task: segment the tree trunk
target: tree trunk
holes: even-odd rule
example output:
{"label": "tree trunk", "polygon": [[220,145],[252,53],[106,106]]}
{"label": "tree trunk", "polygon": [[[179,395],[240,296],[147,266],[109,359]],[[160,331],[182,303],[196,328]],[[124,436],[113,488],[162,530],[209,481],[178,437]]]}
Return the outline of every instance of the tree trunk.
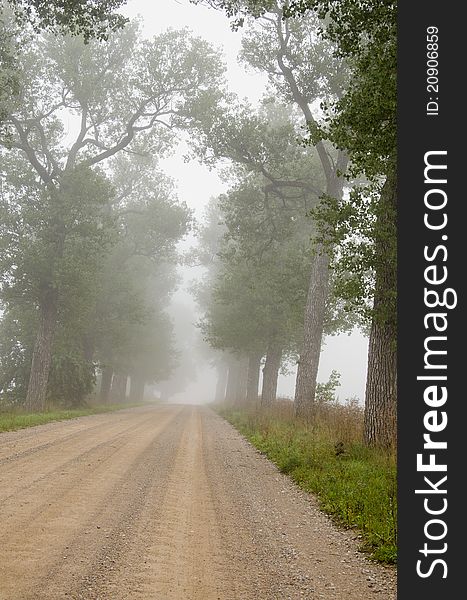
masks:
{"label": "tree trunk", "polygon": [[242,374],[243,366],[240,360],[237,357],[233,356],[229,358],[229,364],[225,397],[228,404],[238,404],[240,399],[242,383]]}
{"label": "tree trunk", "polygon": [[143,378],[136,376],[130,376],[130,402],[135,403],[139,403],[144,400],[145,382]]}
{"label": "tree trunk", "polygon": [[51,363],[53,340],[55,332],[57,319],[57,296],[56,291],[52,290],[47,293],[40,309],[39,326],[33,351],[30,374],[26,399],[25,403],[28,410],[33,412],[45,410],[45,406],[47,390],[47,386]]}
{"label": "tree trunk", "polygon": [[[304,335],[302,348],[298,364],[294,402],[295,414],[300,417],[306,417],[312,414],[314,408],[317,378],[326,313],[326,307],[329,291],[329,270],[330,256],[322,244],[316,244],[315,253],[312,263],[304,317]],[[339,201],[342,199],[344,181],[341,173],[345,172],[348,161],[347,155],[339,150],[335,168],[331,169],[329,164],[325,165],[326,161],[324,147],[320,141],[318,146],[326,177],[326,195]]]}
{"label": "tree trunk", "polygon": [[394,332],[391,327],[372,322],[368,354],[368,370],[365,395],[364,430],[364,437],[366,445],[388,448],[395,448],[396,444],[397,424],[397,359],[395,347]]}
{"label": "tree trunk", "polygon": [[99,399],[100,403],[105,404],[109,404],[110,391],[112,382],[113,372],[113,368],[107,365],[102,368],[101,382],[99,395]]}
{"label": "tree trunk", "polygon": [[236,381],[238,374],[238,366],[233,359],[230,359],[228,369],[225,397],[226,403],[230,404],[234,403],[236,395]]}
{"label": "tree trunk", "polygon": [[223,360],[218,363],[216,368],[217,372],[217,378],[215,394],[215,402],[220,403],[224,402],[226,397],[226,390],[228,371],[228,365]]}
{"label": "tree trunk", "polygon": [[278,375],[282,357],[282,348],[275,343],[271,343],[269,346],[267,351],[265,365],[263,369],[263,380],[262,387],[261,404],[263,407],[272,405],[276,399]]}
{"label": "tree trunk", "polygon": [[326,309],[326,305],[329,289],[329,256],[322,248],[318,247],[312,263],[309,286],[305,310],[304,323],[304,334],[302,350],[300,354],[297,372],[294,403],[296,416],[302,417],[311,416],[314,406],[318,369],[322,343]]}
{"label": "tree trunk", "polygon": [[397,360],[396,347],[397,333],[396,310],[397,277],[396,254],[396,215],[397,179],[395,170],[387,178],[382,190],[375,235],[375,254],[376,274],[372,324],[370,335],[368,355],[368,369],[365,396],[364,435],[367,445],[389,448],[395,448],[397,439]]}
{"label": "tree trunk", "polygon": [[[329,257],[324,253],[322,256],[316,256],[312,267],[304,320],[304,342],[298,365],[295,395],[295,412],[297,416],[308,415],[312,413],[314,407],[316,384],[324,325],[326,303],[329,284]],[[344,182],[343,175],[346,171],[348,163],[348,157],[346,152],[342,150],[337,150],[337,155],[333,161],[321,138],[314,144],[321,164],[326,181],[326,196],[341,201]],[[282,73],[295,102],[300,108],[310,130],[316,134],[319,128],[306,97],[301,91],[293,70],[283,61],[287,56],[287,42],[280,36],[280,51],[277,55],[278,66]],[[278,32],[282,27],[280,20],[282,16],[278,15]],[[317,253],[324,249],[317,247]],[[316,274],[318,279],[313,279]]]}
{"label": "tree trunk", "polygon": [[252,404],[257,402],[258,398],[258,394],[260,371],[261,362],[262,356],[260,353],[256,353],[252,352],[249,356],[248,366],[247,387],[246,400],[248,404]]}
{"label": "tree trunk", "polygon": [[236,389],[235,398],[235,404],[239,405],[244,404],[246,399],[247,386],[248,368],[248,360],[245,356],[238,359],[238,372]]}
{"label": "tree trunk", "polygon": [[113,402],[118,403],[125,403],[126,397],[127,375],[119,374],[114,374],[112,381],[111,392],[111,397]]}

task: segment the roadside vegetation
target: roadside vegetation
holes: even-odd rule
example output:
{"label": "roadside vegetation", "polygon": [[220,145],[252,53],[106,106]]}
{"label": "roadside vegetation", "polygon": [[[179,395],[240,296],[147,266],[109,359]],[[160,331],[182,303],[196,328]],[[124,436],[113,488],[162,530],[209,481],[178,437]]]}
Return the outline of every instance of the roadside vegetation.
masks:
{"label": "roadside vegetation", "polygon": [[110,412],[114,412],[120,410],[144,405],[144,403],[127,403],[123,404],[115,404],[99,405],[70,409],[62,409],[52,408],[43,412],[28,412],[20,409],[6,410],[0,410],[0,433],[8,431],[13,431],[47,423],[54,421],[61,421],[71,419],[78,417]]}
{"label": "roadside vegetation", "polygon": [[297,419],[294,415],[292,402],[284,400],[277,402],[276,406],[265,409],[257,405],[246,407],[216,405],[216,410],[248,439],[259,451],[263,453],[304,490],[317,496],[322,510],[332,517],[334,521],[346,528],[353,529],[361,541],[361,549],[369,554],[371,558],[382,563],[391,564],[396,563],[397,543],[397,504],[396,459],[395,454],[366,446],[363,442],[363,411],[357,402],[349,401],[344,405],[334,402],[319,407],[312,422]]}

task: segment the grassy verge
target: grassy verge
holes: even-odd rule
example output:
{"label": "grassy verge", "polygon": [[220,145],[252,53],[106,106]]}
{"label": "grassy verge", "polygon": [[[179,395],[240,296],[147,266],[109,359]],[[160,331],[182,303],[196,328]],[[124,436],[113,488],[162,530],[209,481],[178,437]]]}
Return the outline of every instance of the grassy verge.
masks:
{"label": "grassy verge", "polygon": [[315,419],[313,425],[303,422],[297,422],[293,417],[289,402],[267,412],[254,409],[217,408],[218,412],[234,426],[258,449],[274,462],[282,472],[287,474],[303,489],[316,495],[323,510],[342,526],[354,529],[361,540],[361,549],[369,553],[370,557],[382,563],[391,564],[396,562],[397,542],[397,514],[396,461],[394,456],[365,447],[361,442],[361,411],[356,407],[329,407]]}
{"label": "grassy verge", "polygon": [[11,431],[25,428],[47,423],[49,422],[66,420],[78,417],[115,411],[143,405],[141,404],[111,404],[109,405],[98,405],[90,407],[77,409],[53,409],[40,413],[30,413],[18,411],[0,411],[0,432]]}

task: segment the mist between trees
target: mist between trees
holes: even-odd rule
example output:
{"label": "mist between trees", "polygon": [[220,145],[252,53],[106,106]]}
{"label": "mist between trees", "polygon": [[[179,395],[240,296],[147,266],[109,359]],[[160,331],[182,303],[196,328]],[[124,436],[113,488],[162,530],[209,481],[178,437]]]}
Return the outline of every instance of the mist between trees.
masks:
{"label": "mist between trees", "polygon": [[[209,346],[203,358],[215,366],[219,377],[215,399],[236,404],[257,402],[262,368],[261,406],[275,403],[279,370],[298,363],[294,403],[296,419],[313,419],[318,404],[332,400],[337,375],[326,385],[316,385],[323,336],[360,327],[370,335],[363,435],[367,444],[394,448],[396,431],[396,297],[395,2],[347,1],[194,2],[225,11],[242,38],[241,61],[269,78],[269,91],[255,108],[228,89],[221,55],[209,43],[186,30],[169,30],[151,39],[143,39],[138,22],[127,22],[115,11],[123,2],[85,2],[59,10],[52,1],[45,15],[39,2],[10,0],[2,3],[0,56],[1,182],[1,278],[0,387],[2,404],[40,411],[51,405],[81,406],[93,395],[103,402],[142,399],[151,385],[166,400],[194,378],[190,339],[177,346],[168,307],[178,284],[177,264],[204,265],[206,275],[191,289],[203,315],[198,327]],[[210,200],[204,221],[196,224],[191,210],[177,198],[173,183],[158,163],[172,152],[183,134],[190,140],[191,157],[223,173],[228,192]],[[198,241],[188,256],[181,256],[177,244],[192,230]],[[76,124],[70,135],[65,123]]]}

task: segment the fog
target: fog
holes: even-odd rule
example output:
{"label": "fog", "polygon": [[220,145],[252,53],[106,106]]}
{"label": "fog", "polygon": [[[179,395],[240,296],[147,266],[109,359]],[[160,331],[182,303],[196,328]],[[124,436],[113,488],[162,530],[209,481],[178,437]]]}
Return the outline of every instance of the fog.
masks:
{"label": "fog", "polygon": [[[224,12],[181,0],[168,0],[164,3],[130,0],[120,10],[132,22],[103,42],[27,31],[29,47],[17,56],[23,92],[1,103],[6,128],[1,157],[2,209],[5,214],[1,317],[2,396],[8,402],[44,405],[51,396],[64,404],[80,405],[93,395],[103,403],[148,398],[187,403],[205,403],[215,400],[217,383],[229,375],[221,386],[226,395],[234,380],[245,393],[247,372],[254,373],[250,393],[293,399],[298,372],[319,363],[318,372],[305,374],[308,382],[326,383],[334,370],[341,376],[336,399],[364,398],[368,341],[355,325],[352,302],[332,279],[331,253],[315,252],[321,233],[311,214],[329,189],[340,188],[340,201],[344,199],[341,166],[347,164],[343,151],[330,146],[320,153],[307,137],[305,124],[322,118],[321,101],[340,95],[333,77],[333,48],[320,47],[308,72],[303,71],[316,41],[313,19],[292,26],[294,63],[289,69],[303,88],[303,103],[293,96],[276,64],[279,20],[272,28],[270,19],[234,33]],[[14,30],[17,48],[21,48],[22,31]],[[323,301],[329,287],[339,291]]]}
{"label": "fog", "polygon": [[[362,3],[231,0],[0,0],[0,434],[5,436],[0,459],[7,497],[0,518],[8,537],[2,565],[6,597],[38,597],[46,588],[51,597],[91,597],[230,598],[233,591],[246,598],[342,596],[351,573],[356,573],[349,598],[364,597],[365,591],[394,592],[387,567],[396,558],[397,340],[397,208],[396,89],[397,23],[395,2]],[[315,504],[297,496],[293,480],[330,507],[341,525],[362,529],[346,568],[332,552],[340,532],[322,524]],[[385,563],[385,573],[362,568],[368,548],[372,559]],[[306,571],[323,552],[324,577]],[[294,552],[283,552],[285,540],[301,559],[288,572]],[[290,485],[272,469],[269,459],[291,478]]]}
{"label": "fog", "polygon": [[[122,12],[131,17],[142,16],[145,35],[149,36],[170,27],[187,27],[195,33],[219,46],[227,65],[227,77],[230,88],[240,96],[247,98],[256,105],[266,90],[267,78],[246,68],[237,60],[241,45],[240,41],[241,33],[232,32],[224,13],[201,6],[194,6],[186,0],[166,0],[163,6],[143,0],[131,0]],[[337,396],[341,400],[356,398],[363,402],[367,365],[368,338],[356,328],[350,333],[326,337],[319,365],[318,381],[326,382],[334,369],[341,375]],[[186,143],[180,143],[174,155],[162,161],[163,168],[176,182],[179,197],[193,209],[197,218],[202,221],[206,204],[210,198],[226,191],[227,187],[216,170],[211,170],[197,161],[185,162],[184,157],[187,152]],[[190,383],[186,390],[173,396],[173,402],[196,403],[213,401],[216,381],[216,371],[203,359],[197,361],[196,380]],[[183,283],[173,298],[175,302],[183,303],[192,313],[191,327],[195,328],[200,315],[191,295],[187,289],[195,278],[202,273],[202,269],[190,267],[178,267]],[[295,386],[296,368],[292,368],[287,375],[279,374],[278,395],[293,399]],[[186,250],[197,241],[192,235],[179,246]],[[188,338],[192,338],[197,332],[186,332]]]}

